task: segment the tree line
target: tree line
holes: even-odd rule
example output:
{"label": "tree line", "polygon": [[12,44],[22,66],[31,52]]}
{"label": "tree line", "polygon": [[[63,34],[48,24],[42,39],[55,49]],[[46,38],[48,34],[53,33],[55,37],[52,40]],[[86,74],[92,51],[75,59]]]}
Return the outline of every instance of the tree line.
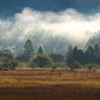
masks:
{"label": "tree line", "polygon": [[100,47],[98,43],[96,42],[94,46],[92,45],[87,46],[85,50],[81,48],[80,48],[76,45],[73,49],[71,46],[68,48],[68,52],[66,58],[67,56],[67,63],[69,66],[72,62],[76,61],[82,63],[80,64],[84,64],[91,63],[91,62],[96,64],[100,64]]}
{"label": "tree line", "polygon": [[[100,64],[99,60],[100,58],[100,47],[98,43],[95,43],[94,47],[93,45],[86,46],[88,47],[85,49],[83,49],[77,46],[77,45],[73,47],[71,46],[70,45],[67,51],[66,49],[66,55],[59,53],[53,52],[49,52],[47,56],[45,53],[45,51],[42,45],[40,44],[35,54],[35,51],[34,46],[31,40],[28,38],[25,43],[23,47],[23,52],[19,54],[18,53],[15,57],[14,54],[9,50],[0,50],[0,58],[1,64],[0,66],[6,70],[8,65],[9,69],[15,69],[19,62],[24,62],[28,64],[28,67],[33,67],[31,68],[40,67],[40,68],[47,67],[62,67],[67,66],[71,68],[72,71],[75,68],[81,68],[82,65],[87,65],[87,66],[90,70],[94,65],[95,64]],[[12,59],[14,60],[11,60]]]}

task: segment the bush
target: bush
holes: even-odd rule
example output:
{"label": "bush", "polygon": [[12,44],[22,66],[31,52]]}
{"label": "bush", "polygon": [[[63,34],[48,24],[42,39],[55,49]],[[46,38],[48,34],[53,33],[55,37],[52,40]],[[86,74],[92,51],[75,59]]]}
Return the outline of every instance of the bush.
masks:
{"label": "bush", "polygon": [[1,58],[0,56],[0,62],[8,62],[9,60],[9,58],[7,57],[2,56]]}
{"label": "bush", "polygon": [[37,67],[35,63],[30,63],[29,62],[28,67],[32,68],[36,68]]}
{"label": "bush", "polygon": [[0,61],[4,61],[5,62],[9,61],[9,59],[14,59],[14,54],[9,50],[0,50]]}
{"label": "bush", "polygon": [[2,68],[2,62],[0,62],[0,71]]}
{"label": "bush", "polygon": [[53,61],[49,56],[45,55],[40,55],[36,56],[36,57],[31,59],[29,62],[29,65],[31,63],[35,64],[41,68],[46,67],[52,65]]}
{"label": "bush", "polygon": [[51,52],[50,54],[49,52],[49,56],[53,59],[54,62],[64,62],[65,60],[65,56],[63,54],[59,53],[57,53]]}
{"label": "bush", "polygon": [[79,62],[75,61],[71,64],[70,64],[69,68],[70,66],[72,72],[73,69],[78,69],[82,68],[82,66]]}
{"label": "bush", "polygon": [[100,69],[100,65],[96,64],[95,65],[95,69]]}
{"label": "bush", "polygon": [[52,63],[52,67],[51,65],[52,69],[56,69],[58,67],[56,63]]}
{"label": "bush", "polygon": [[9,62],[2,62],[1,67],[1,68],[6,70],[10,68],[9,67],[11,66],[11,63]]}
{"label": "bush", "polygon": [[89,71],[96,65],[93,63],[88,63],[90,64],[86,64],[86,66],[89,70]]}
{"label": "bush", "polygon": [[11,69],[15,70],[15,68],[19,65],[19,61],[17,60],[12,60],[14,59],[10,60],[10,65],[11,63],[10,68]]}
{"label": "bush", "polygon": [[29,65],[27,63],[23,62],[19,62],[18,66],[16,67],[21,68],[25,68]]}

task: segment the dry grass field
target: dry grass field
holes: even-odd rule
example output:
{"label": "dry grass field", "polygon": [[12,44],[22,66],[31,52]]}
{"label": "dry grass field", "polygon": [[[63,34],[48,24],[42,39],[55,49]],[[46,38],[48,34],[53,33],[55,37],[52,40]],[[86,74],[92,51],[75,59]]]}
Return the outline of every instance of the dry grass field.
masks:
{"label": "dry grass field", "polygon": [[0,71],[0,100],[100,100],[100,70],[94,71],[82,70],[84,69],[73,71],[73,72],[67,69],[55,69],[53,73],[52,74],[51,69],[25,69],[19,70],[21,69],[17,69],[14,71]]}

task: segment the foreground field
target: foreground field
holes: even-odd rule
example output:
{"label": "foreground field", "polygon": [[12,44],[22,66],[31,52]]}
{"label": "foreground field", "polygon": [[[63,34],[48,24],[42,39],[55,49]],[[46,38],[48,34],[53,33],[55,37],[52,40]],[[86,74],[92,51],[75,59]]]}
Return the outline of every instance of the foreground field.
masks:
{"label": "foreground field", "polygon": [[71,72],[70,70],[63,70],[59,69],[55,70],[54,71],[52,74],[51,69],[26,69],[20,70],[18,69],[14,71],[1,71],[0,74],[0,100],[100,100],[100,71],[95,71],[79,70]]}

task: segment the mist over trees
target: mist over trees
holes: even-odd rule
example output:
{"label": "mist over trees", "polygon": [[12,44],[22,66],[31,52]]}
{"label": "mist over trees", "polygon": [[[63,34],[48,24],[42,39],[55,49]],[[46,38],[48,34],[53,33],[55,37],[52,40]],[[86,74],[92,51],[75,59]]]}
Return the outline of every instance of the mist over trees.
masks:
{"label": "mist over trees", "polygon": [[[28,65],[35,67],[38,66],[42,68],[50,63],[53,67],[53,65],[58,66],[63,66],[67,65],[72,70],[75,68],[82,68],[78,66],[80,66],[86,64],[90,64],[88,66],[92,65],[90,63],[100,64],[100,60],[99,62],[100,56],[100,42],[99,37],[100,39],[100,33],[99,31],[92,36],[86,44],[87,45],[83,48],[77,45],[73,46],[73,44],[65,37],[58,35],[54,35],[49,32],[45,32],[44,30],[40,30],[40,32],[39,33],[39,29],[33,29],[27,33],[24,29],[19,27],[14,29],[10,27],[4,27],[0,28],[0,61],[3,62],[9,62],[11,58],[12,59],[15,59],[21,62],[29,63]],[[5,67],[9,66],[9,63],[4,63],[4,65],[8,65]],[[42,59],[45,64],[46,65],[41,65],[42,63]],[[40,62],[41,62],[39,66],[38,63]],[[47,60],[48,64],[46,62]],[[15,60],[14,62],[16,62]],[[10,33],[12,34],[9,34]],[[41,61],[40,60],[41,58]]]}
{"label": "mist over trees", "polygon": [[98,31],[94,33],[95,34],[91,36],[87,42],[85,46],[85,47],[91,44],[93,45],[97,42],[100,46],[100,31]]}
{"label": "mist over trees", "polygon": [[44,53],[44,49],[42,45],[39,45],[37,52],[37,55],[43,55]]}
{"label": "mist over trees", "polygon": [[24,48],[23,46],[25,42],[28,39],[26,38],[30,38],[32,42],[34,45],[35,50],[37,51],[39,45],[41,44],[43,47],[45,51],[45,54],[49,54],[47,53],[52,51],[53,52],[55,52],[65,54],[66,52],[67,47],[70,45],[69,39],[68,41],[65,37],[57,35],[54,35],[49,32],[45,32],[44,30],[41,30],[37,28],[34,29],[34,27],[31,31],[27,32],[22,28],[20,27],[13,28],[11,27],[1,27],[0,30],[0,49],[7,49],[11,50],[14,54],[15,56],[20,53],[22,53]]}
{"label": "mist over trees", "polygon": [[[0,48],[1,50],[8,49],[13,52],[15,56],[20,53],[22,53],[24,48],[23,46],[25,42],[28,39],[26,38],[30,38],[34,45],[35,51],[37,51],[39,45],[41,44],[43,47],[45,51],[45,54],[48,54],[48,52],[52,52],[61,53],[65,55],[66,54],[66,50],[68,50],[68,48],[71,44],[73,48],[74,45],[76,44],[71,42],[73,41],[71,40],[66,38],[66,37],[60,35],[56,35],[50,34],[53,32],[48,31],[47,33],[45,30],[37,28],[36,27],[32,29],[29,31],[27,31],[21,27],[19,27],[13,28],[9,26],[10,27],[1,27],[0,30]],[[94,45],[97,41],[98,42],[100,46],[100,39],[99,41],[100,34],[99,34],[100,32],[99,31],[95,33],[96,34],[92,36],[86,44],[85,48],[90,44]],[[83,48],[83,45],[79,45],[79,46]]]}
{"label": "mist over trees", "polygon": [[29,39],[27,39],[24,45],[24,49],[22,53],[18,54],[16,57],[16,59],[20,61],[27,62],[33,57],[34,57],[35,53],[35,51],[32,41]]}

